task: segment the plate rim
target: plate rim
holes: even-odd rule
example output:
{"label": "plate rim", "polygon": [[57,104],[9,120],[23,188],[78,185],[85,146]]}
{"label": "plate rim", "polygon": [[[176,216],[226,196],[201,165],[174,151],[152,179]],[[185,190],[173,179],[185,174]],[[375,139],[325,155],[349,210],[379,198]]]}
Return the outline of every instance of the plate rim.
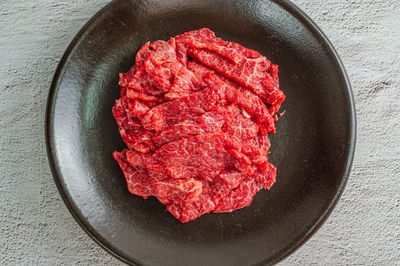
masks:
{"label": "plate rim", "polygon": [[[124,263],[131,265],[142,265],[142,263],[134,258],[125,258],[118,249],[114,250],[112,245],[97,235],[94,229],[87,225],[79,215],[61,181],[61,175],[57,166],[58,159],[54,152],[53,141],[54,136],[52,131],[54,108],[59,85],[63,77],[67,63],[80,41],[87,33],[90,28],[94,26],[96,20],[106,13],[106,11],[121,2],[127,0],[113,0],[98,11],[89,19],[74,37],[63,54],[54,73],[47,99],[45,115],[44,131],[47,156],[51,172],[58,191],[69,212],[84,231],[91,239],[106,251]],[[311,32],[316,34],[316,38],[322,43],[326,44],[326,50],[329,50],[336,61],[345,83],[347,96],[349,100],[349,129],[348,152],[344,172],[339,186],[333,198],[325,210],[316,222],[291,246],[284,249],[267,259],[259,262],[259,264],[275,264],[281,261],[298,249],[313,236],[324,223],[333,211],[343,193],[349,178],[353,163],[355,153],[357,129],[357,120],[355,104],[351,83],[342,61],[336,50],[326,35],[312,19],[301,9],[289,0],[264,0],[270,1],[280,6],[292,15],[299,19],[301,23],[308,27]]]}

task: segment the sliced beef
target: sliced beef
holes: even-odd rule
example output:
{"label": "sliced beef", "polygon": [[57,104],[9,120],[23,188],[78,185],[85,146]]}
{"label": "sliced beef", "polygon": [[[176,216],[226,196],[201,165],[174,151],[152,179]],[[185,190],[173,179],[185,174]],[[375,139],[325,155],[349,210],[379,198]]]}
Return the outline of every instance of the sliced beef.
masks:
{"label": "sliced beef", "polygon": [[278,66],[273,64],[258,52],[235,43],[222,40],[208,29],[201,29],[182,34],[165,41],[146,42],[138,51],[135,58],[135,65],[126,73],[120,75],[120,98],[116,101],[112,110],[122,138],[129,149],[112,153],[125,176],[129,192],[145,198],[155,196],[181,223],[189,222],[209,212],[228,212],[248,206],[259,189],[269,189],[275,183],[276,169],[268,160],[267,156],[270,146],[269,133],[275,133],[275,121],[279,120],[276,114],[285,97],[279,87]]}
{"label": "sliced beef", "polygon": [[245,155],[239,151],[241,145],[233,140],[226,134],[216,133],[218,134],[205,134],[183,139],[166,144],[157,150],[147,161],[146,168],[151,171],[170,176],[174,178],[184,178],[195,177],[201,179],[212,181],[223,170],[230,167],[234,167],[241,171],[248,172],[252,171],[250,159]]}
{"label": "sliced beef", "polygon": [[257,170],[256,169],[252,175],[247,175],[242,173],[234,172],[229,174],[221,177],[227,179],[240,180],[240,183],[235,190],[230,190],[229,194],[218,202],[218,204],[213,211],[217,213],[222,212],[231,212],[235,210],[249,206],[254,196],[259,190],[263,188],[268,189],[272,186],[275,181],[276,173],[276,168],[271,164],[267,164],[267,170],[263,173]]}
{"label": "sliced beef", "polygon": [[189,96],[161,104],[151,109],[145,116],[142,121],[143,127],[149,130],[161,131],[175,124],[188,119],[189,118],[201,115],[210,110],[218,103],[225,105],[229,103],[233,103],[242,107],[256,122],[261,123],[264,132],[275,132],[274,120],[260,99],[256,100],[230,86],[217,77],[216,75],[210,74],[205,79],[208,84],[208,87],[199,92],[193,93]]}
{"label": "sliced beef", "polygon": [[114,159],[118,162],[125,176],[125,177],[129,191],[133,194],[145,197],[151,196],[155,196],[164,200],[164,201],[179,200],[183,200],[186,202],[192,202],[198,199],[202,191],[202,182],[199,181],[192,178],[186,179],[161,178],[157,175],[149,175],[148,171],[144,168],[138,167],[134,167],[127,161],[127,150],[120,152],[114,152],[113,155]]}
{"label": "sliced beef", "polygon": [[210,212],[214,210],[219,202],[222,198],[229,194],[230,190],[228,186],[224,183],[219,180],[215,180],[214,182],[207,182],[203,181],[203,188],[202,192],[197,200],[192,202],[177,201],[167,204],[167,210],[179,220],[183,223],[185,223],[196,219],[202,215]]}
{"label": "sliced beef", "polygon": [[159,147],[170,142],[197,135],[208,133],[212,133],[223,132],[222,127],[229,121],[233,119],[238,115],[237,113],[239,110],[235,104],[230,106],[224,107],[219,106],[210,111],[203,114],[194,118],[176,124],[168,128],[163,131],[158,132],[153,136],[153,140],[155,144]]}
{"label": "sliced beef", "polygon": [[145,129],[151,130],[160,131],[172,126],[177,123],[181,122],[193,117],[198,116],[212,109],[216,104],[224,95],[224,91],[219,89],[210,88],[206,88],[201,91],[192,94],[188,96],[158,105],[147,112],[142,121],[142,124]]}
{"label": "sliced beef", "polygon": [[235,190],[231,190],[228,195],[220,200],[218,204],[212,212],[218,213],[223,212],[229,212],[246,207],[250,205],[252,200],[255,195],[260,189],[254,180],[250,178],[246,178],[248,179],[242,180],[240,184]]}
{"label": "sliced beef", "polygon": [[[261,99],[250,90],[236,82],[222,75],[197,61],[198,60],[193,60],[189,62],[188,62],[187,66],[189,70],[191,70],[203,84],[206,84],[203,86],[207,86],[207,82],[205,80],[210,74],[214,74],[224,82],[228,85],[245,94],[251,99],[251,101],[259,102]],[[276,74],[276,79],[278,79],[277,75],[277,71]]]}
{"label": "sliced beef", "polygon": [[238,171],[235,169],[228,169],[223,171],[217,176],[230,188],[228,189],[233,189],[237,188],[246,176],[246,174],[241,173],[243,172]]}
{"label": "sliced beef", "polygon": [[244,58],[255,59],[259,59],[264,62],[266,70],[269,66],[271,62],[261,55],[261,54],[254,50],[246,48],[237,43],[232,42],[228,42],[216,37],[214,32],[204,27],[203,29],[187,32],[181,35],[176,36],[175,39],[177,43],[181,43],[189,47],[198,48],[202,48],[207,49],[213,51],[230,60],[235,63],[241,62]]}
{"label": "sliced beef", "polygon": [[139,118],[134,114],[141,116],[143,112],[147,110],[146,106],[125,96],[117,100],[112,110],[114,116],[119,127],[119,131],[123,140],[129,148],[145,153],[155,149],[155,146],[152,140],[152,136],[154,135],[154,132],[144,129]]}
{"label": "sliced beef", "polygon": [[212,87],[219,87],[226,91],[226,100],[231,102],[235,102],[242,106],[245,112],[250,112],[249,116],[253,116],[254,119],[261,123],[265,124],[265,129],[266,133],[270,132],[274,132],[274,120],[268,109],[259,97],[250,91],[246,88],[236,82],[229,79],[215,72],[206,66],[202,65],[197,61],[192,61],[188,63],[188,67],[197,77],[200,80],[205,84]]}
{"label": "sliced beef", "polygon": [[206,76],[205,75],[205,80],[208,84],[208,86],[217,90],[224,92],[225,100],[231,103],[237,104],[243,108],[246,113],[250,116],[258,123],[262,125],[263,131],[267,133],[271,132],[275,132],[274,120],[263,102],[258,98],[254,98],[247,94],[241,92],[223,81],[215,74],[212,73]]}
{"label": "sliced beef", "polygon": [[[239,62],[235,63],[215,52],[206,49],[190,48],[188,50],[188,54],[198,60],[203,64],[207,66],[230,79],[235,81],[249,89],[261,98],[266,103],[272,106],[273,116],[279,108],[285,97],[283,93],[279,88],[278,82],[272,77],[275,77],[278,70],[276,65],[272,69],[267,68],[263,60],[245,58]],[[273,74],[267,72],[273,70]]]}
{"label": "sliced beef", "polygon": [[259,135],[259,126],[252,120],[243,116],[239,109],[236,105],[231,105],[227,107],[219,107],[214,109],[213,111],[207,112],[191,120],[187,120],[177,124],[163,131],[158,132],[153,136],[153,140],[156,146],[159,147],[168,143],[198,135],[209,133],[226,133],[233,140],[237,143],[240,143],[240,152],[244,154],[255,164],[259,164],[264,162],[269,148],[269,141],[267,136]]}
{"label": "sliced beef", "polygon": [[238,115],[231,120],[227,121],[225,133],[234,138],[241,141],[247,141],[257,136],[259,131],[259,126],[255,122],[250,119],[245,117],[242,115]]}
{"label": "sliced beef", "polygon": [[267,154],[270,147],[270,143],[269,139],[267,135],[259,135],[247,141],[246,145],[248,146],[250,151],[246,153],[253,163],[258,165],[264,163],[267,159]]}
{"label": "sliced beef", "polygon": [[163,41],[158,41],[151,43],[146,43],[139,51],[136,57],[136,63],[134,67],[125,74],[121,74],[120,79],[120,85],[126,89],[126,95],[133,99],[140,99],[149,102],[162,102],[187,96],[191,93],[199,90],[203,88],[194,74],[178,61],[176,52],[174,38],[167,42]]}

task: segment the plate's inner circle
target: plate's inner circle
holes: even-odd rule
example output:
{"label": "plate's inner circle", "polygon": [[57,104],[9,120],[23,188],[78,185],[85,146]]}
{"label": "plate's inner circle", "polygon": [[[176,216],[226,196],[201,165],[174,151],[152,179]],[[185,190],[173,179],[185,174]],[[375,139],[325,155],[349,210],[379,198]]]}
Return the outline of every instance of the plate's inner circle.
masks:
{"label": "plate's inner circle", "polygon": [[[128,262],[155,265],[244,265],[276,261],[300,243],[328,212],[342,189],[348,174],[354,139],[354,121],[351,94],[347,79],[335,54],[322,36],[289,4],[277,4],[270,1],[126,1],[112,4],[94,18],[78,36],[62,60],[56,75],[49,101],[47,130],[50,160],[59,189],[71,211],[85,229],[107,249]],[[128,192],[122,172],[111,156],[113,150],[122,150],[125,146],[120,137],[111,109],[119,94],[118,73],[128,71],[133,64],[136,51],[147,41],[164,40],[181,33],[207,26],[223,39],[236,42],[258,51],[279,66],[280,85],[287,97],[281,109],[285,114],[277,123],[277,134],[272,136],[270,160],[278,168],[277,182],[270,191],[261,191],[255,197],[250,207],[227,214],[207,214],[188,224],[182,224],[166,211],[164,206],[153,198],[145,200]]]}

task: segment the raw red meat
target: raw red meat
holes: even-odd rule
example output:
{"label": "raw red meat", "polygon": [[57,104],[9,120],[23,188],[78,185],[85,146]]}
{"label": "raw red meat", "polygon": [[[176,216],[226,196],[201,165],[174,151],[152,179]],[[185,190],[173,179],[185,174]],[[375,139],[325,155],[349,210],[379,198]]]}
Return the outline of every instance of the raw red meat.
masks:
{"label": "raw red meat", "polygon": [[153,140],[159,147],[170,142],[197,135],[208,133],[213,133],[222,132],[222,127],[238,115],[239,108],[235,105],[231,105],[226,107],[218,106],[212,110],[201,115],[193,119],[183,121],[172,126],[168,128],[163,131],[158,132],[153,136]]}
{"label": "raw red meat", "polygon": [[231,79],[248,88],[261,98],[266,103],[270,105],[271,114],[274,115],[278,110],[285,97],[283,93],[279,88],[278,80],[274,79],[277,75],[278,69],[276,65],[272,67],[266,64],[265,61],[259,58],[254,59],[250,58],[244,58],[238,63],[233,62],[213,51],[206,49],[189,48],[188,51],[189,55],[199,60],[203,64],[215,70],[230,79]]}
{"label": "raw red meat", "polygon": [[254,196],[259,190],[263,188],[268,189],[272,186],[275,181],[276,169],[273,165],[268,163],[266,172],[262,173],[259,171],[255,170],[255,173],[251,175],[247,175],[242,173],[231,173],[229,178],[229,174],[225,179],[240,179],[239,184],[235,190],[231,190],[225,197],[220,200],[218,204],[212,212],[231,212],[234,210],[249,206]]}
{"label": "raw red meat", "polygon": [[161,131],[175,124],[183,121],[189,118],[203,114],[208,111],[211,110],[224,95],[224,91],[212,88],[206,88],[199,92],[193,93],[188,96],[158,105],[147,112],[142,121],[143,127],[149,130]]}
{"label": "raw red meat", "polygon": [[240,151],[242,145],[235,141],[226,134],[220,133],[215,134],[204,134],[191,137],[168,143],[161,147],[152,155],[134,152],[135,160],[128,158],[128,161],[135,166],[144,167],[150,171],[174,178],[184,178],[195,177],[202,180],[213,181],[218,174],[225,169],[230,167],[234,167],[239,170],[248,173],[252,173],[251,161],[247,156]]}
{"label": "raw red meat", "polygon": [[177,43],[183,43],[186,47],[199,48],[204,48],[216,52],[222,56],[236,63],[240,62],[243,58],[258,59],[264,62],[266,66],[270,66],[270,61],[254,50],[246,48],[237,43],[232,42],[228,42],[216,37],[215,36],[214,32],[206,28],[200,29],[200,30],[188,32],[181,35],[175,37]]}
{"label": "raw red meat", "polygon": [[208,29],[200,29],[176,36],[167,41],[146,42],[136,54],[135,65],[126,73],[120,75],[120,98],[116,101],[112,111],[118,125],[121,136],[129,149],[113,153],[113,157],[118,163],[125,176],[129,192],[145,198],[155,196],[181,223],[191,221],[206,213],[213,212],[228,212],[248,206],[259,189],[269,189],[275,183],[276,169],[268,160],[267,156],[270,145],[268,133],[275,133],[276,114],[285,96],[279,88],[278,67],[259,53],[233,42],[228,42],[216,37],[214,33]]}
{"label": "raw red meat", "polygon": [[244,109],[244,111],[250,112],[249,117],[251,113],[257,121],[262,123],[262,129],[265,134],[271,132],[275,132],[274,121],[272,116],[265,105],[258,96],[239,84],[217,73],[205,66],[195,61],[190,61],[192,62],[188,62],[188,68],[195,73],[196,76],[206,85],[224,88],[229,88],[227,91],[231,93],[226,93],[227,100],[239,103]]}
{"label": "raw red meat", "polygon": [[224,92],[225,100],[229,102],[238,104],[257,122],[264,128],[266,133],[272,132],[275,133],[274,121],[271,115],[263,102],[258,98],[254,98],[246,94],[241,92],[220,79],[217,75],[211,74],[206,77],[206,81],[209,85],[211,87],[220,91]]}
{"label": "raw red meat", "polygon": [[130,149],[134,149],[138,151],[146,153],[156,148],[152,140],[152,136],[154,135],[154,132],[144,129],[139,119],[134,115],[135,111],[133,110],[135,101],[124,96],[117,100],[112,110],[114,116],[119,127],[119,131],[123,140]]}
{"label": "raw red meat", "polygon": [[197,200],[192,202],[178,201],[171,202],[166,206],[167,210],[183,223],[188,222],[197,218],[206,213],[213,211],[216,207],[221,199],[226,196],[230,193],[230,189],[225,183],[220,180],[216,180],[213,182],[204,182],[202,192]]}
{"label": "raw red meat", "polygon": [[127,150],[120,152],[114,152],[113,155],[114,159],[117,160],[124,173],[127,183],[129,191],[133,194],[145,197],[154,196],[163,200],[183,200],[186,202],[192,202],[197,200],[202,191],[202,182],[192,178],[184,179],[162,178],[158,175],[149,175],[148,171],[144,168],[138,167],[133,167],[128,161],[126,156]]}

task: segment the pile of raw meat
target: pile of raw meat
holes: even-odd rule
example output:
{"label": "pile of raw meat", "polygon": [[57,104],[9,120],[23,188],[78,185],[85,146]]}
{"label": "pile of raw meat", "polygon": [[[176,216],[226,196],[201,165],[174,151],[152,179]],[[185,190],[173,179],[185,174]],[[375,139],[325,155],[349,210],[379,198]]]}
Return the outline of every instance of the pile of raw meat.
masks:
{"label": "pile of raw meat", "polygon": [[276,114],[285,97],[279,88],[278,67],[257,52],[235,43],[216,38],[213,32],[206,28],[185,33],[164,41],[146,42],[137,54],[135,64],[126,74],[120,74],[120,98],[116,102],[112,111],[118,125],[120,134],[129,149],[113,153],[113,157],[117,160],[125,176],[130,193],[146,198],[153,195],[162,203],[166,205],[166,209],[182,222],[191,221],[206,213],[230,212],[250,205],[254,195],[262,188],[268,189],[275,183],[276,169],[268,160],[267,155],[270,145],[268,133],[275,132],[274,122],[278,119]]}

